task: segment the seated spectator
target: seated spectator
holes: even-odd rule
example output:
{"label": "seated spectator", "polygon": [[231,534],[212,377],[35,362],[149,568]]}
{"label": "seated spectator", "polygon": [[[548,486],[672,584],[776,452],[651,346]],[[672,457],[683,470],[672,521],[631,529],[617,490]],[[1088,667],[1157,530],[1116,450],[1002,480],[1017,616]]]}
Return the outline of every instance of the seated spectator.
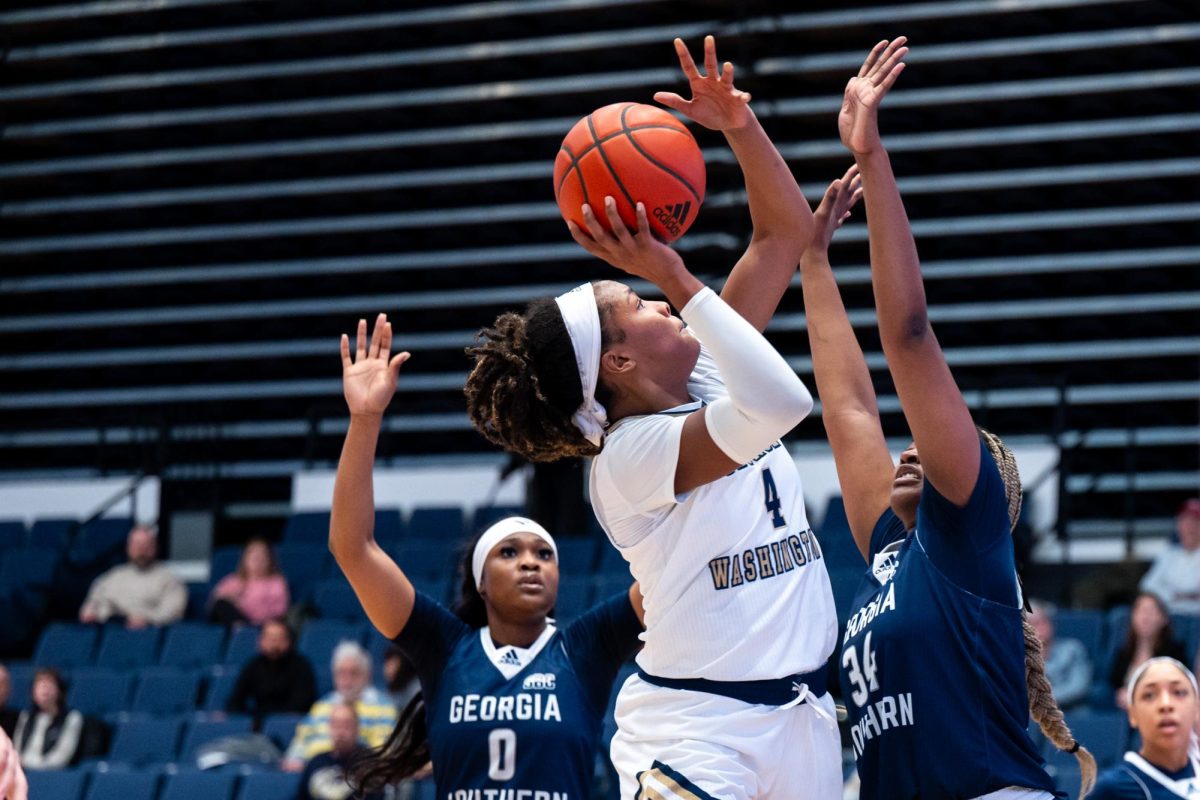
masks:
{"label": "seated spectator", "polygon": [[121,620],[130,628],[143,628],[149,625],[165,625],[182,619],[186,608],[187,594],[184,584],[157,560],[157,542],[154,530],[144,526],[136,526],[130,532],[127,542],[128,563],[114,567],[95,579],[80,610],[79,619],[87,624]]}
{"label": "seated spectator", "polygon": [[1179,542],[1170,544],[1159,554],[1139,584],[1140,591],[1155,594],[1164,600],[1170,614],[1200,615],[1200,499],[1192,498],[1183,503],[1176,517],[1176,526]]}
{"label": "seated spectator", "polygon": [[385,653],[382,668],[387,690],[397,709],[404,709],[412,698],[420,691],[419,680],[414,666],[403,654],[399,647],[392,644]]}
{"label": "seated spectator", "polygon": [[249,713],[254,716],[256,729],[266,715],[276,713],[305,713],[316,700],[316,684],[312,667],[305,656],[295,651],[293,633],[283,620],[273,619],[265,622],[258,638],[258,655],[242,668],[234,689],[227,702],[226,710],[233,713]]}
{"label": "seated spectator", "polygon": [[10,707],[11,691],[11,677],[9,671],[4,665],[0,665],[0,729],[10,736],[14,733],[19,713],[17,709]]}
{"label": "seated spectator", "polygon": [[272,547],[263,539],[256,538],[248,541],[243,550],[237,570],[221,579],[214,588],[209,599],[209,620],[223,624],[248,623],[259,625],[270,619],[284,617],[290,604],[287,582],[279,570]]}
{"label": "seated spectator", "polygon": [[81,713],[65,707],[66,686],[59,672],[53,668],[42,668],[35,672],[32,689],[32,708],[20,713],[14,737],[14,744],[23,765],[28,770],[62,769],[71,764],[78,750],[84,723]]}
{"label": "seated spectator", "polygon": [[332,666],[335,690],[317,701],[299,724],[281,766],[287,771],[301,771],[308,760],[319,753],[330,749],[329,721],[332,710],[338,703],[353,703],[359,719],[360,736],[370,747],[379,747],[386,741],[397,721],[397,712],[388,695],[370,685],[372,665],[369,654],[358,644],[344,640],[333,651]]}
{"label": "seated spectator", "polygon": [[[298,796],[299,800],[348,800],[352,795],[352,790],[346,779],[346,768],[355,757],[366,750],[359,740],[359,718],[354,706],[348,703],[338,703],[331,709],[329,723],[331,749],[316,755],[309,761],[301,779]],[[368,800],[380,800],[381,794],[375,793],[360,796]]]}
{"label": "seated spectator", "polygon": [[1167,609],[1162,599],[1153,594],[1142,592],[1136,598],[1131,609],[1129,628],[1123,644],[1115,655],[1109,673],[1109,683],[1114,691],[1114,699],[1117,706],[1123,709],[1127,709],[1127,695],[1125,685],[1130,675],[1143,663],[1153,657],[1167,656],[1182,662],[1186,661],[1185,647],[1175,636]]}
{"label": "seated spectator", "polygon": [[1032,614],[1029,619],[1042,645],[1045,671],[1058,704],[1064,710],[1080,704],[1087,699],[1090,690],[1094,667],[1084,644],[1076,639],[1056,637],[1054,617],[1056,610],[1053,605],[1037,601],[1031,601]]}

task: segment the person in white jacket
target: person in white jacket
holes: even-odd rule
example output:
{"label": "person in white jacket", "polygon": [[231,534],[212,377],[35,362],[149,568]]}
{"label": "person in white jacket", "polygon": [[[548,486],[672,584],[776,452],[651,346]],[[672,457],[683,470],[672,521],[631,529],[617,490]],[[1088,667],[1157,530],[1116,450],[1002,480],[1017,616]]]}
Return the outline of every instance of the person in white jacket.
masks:
{"label": "person in white jacket", "polygon": [[1200,616],[1200,498],[1191,498],[1182,505],[1176,517],[1176,526],[1179,542],[1171,544],[1159,554],[1140,583],[1140,591],[1152,593],[1162,598],[1171,614]]}
{"label": "person in white jacket", "polygon": [[102,623],[112,620],[123,620],[128,627],[136,629],[154,625],[166,625],[181,619],[186,609],[187,595],[183,582],[157,560],[157,540],[153,528],[138,525],[130,531],[127,541],[128,562],[110,569],[95,579],[80,610],[80,621],[86,623]]}

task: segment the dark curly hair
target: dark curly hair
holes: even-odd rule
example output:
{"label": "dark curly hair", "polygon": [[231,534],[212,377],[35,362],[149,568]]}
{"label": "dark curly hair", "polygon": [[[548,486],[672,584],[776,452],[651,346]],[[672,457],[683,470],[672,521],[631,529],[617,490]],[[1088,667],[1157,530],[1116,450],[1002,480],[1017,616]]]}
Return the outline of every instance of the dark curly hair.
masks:
{"label": "dark curly hair", "polygon": [[[500,315],[492,326],[482,329],[466,353],[475,362],[464,388],[471,423],[488,440],[533,462],[548,462],[570,457],[597,455],[600,448],[585,439],[571,418],[582,403],[583,390],[570,337],[558,306],[551,297],[533,300],[522,315],[510,311]],[[603,324],[610,315],[609,307],[601,303],[602,348],[623,338],[623,333]],[[597,398],[602,404],[608,400],[604,386],[597,386]]]}

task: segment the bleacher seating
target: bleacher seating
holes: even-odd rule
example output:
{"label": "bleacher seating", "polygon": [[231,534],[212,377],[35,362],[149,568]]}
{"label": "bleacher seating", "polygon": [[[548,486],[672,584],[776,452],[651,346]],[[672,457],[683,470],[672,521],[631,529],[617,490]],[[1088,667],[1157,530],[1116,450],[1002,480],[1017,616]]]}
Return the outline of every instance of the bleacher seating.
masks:
{"label": "bleacher seating", "polygon": [[200,673],[168,667],[147,667],[140,671],[130,710],[135,713],[143,713],[155,715],[183,714],[195,708],[198,700],[200,681]]}
{"label": "bleacher seating", "polygon": [[99,630],[98,626],[63,623],[55,623],[47,627],[42,633],[33,656],[34,663],[40,665],[54,666],[61,669],[91,664],[96,648]]}
{"label": "bleacher seating", "polygon": [[254,773],[243,777],[236,800],[293,800],[297,795],[301,775],[293,773]]}
{"label": "bleacher seating", "polygon": [[119,669],[134,668],[155,662],[161,630],[155,627],[133,630],[110,624],[104,627],[95,662],[97,666]]}
{"label": "bleacher seating", "polygon": [[[127,709],[134,678],[132,674],[100,667],[78,667],[72,670],[67,697],[67,705],[86,715],[105,717]],[[43,661],[39,663],[56,663],[52,661]]]}
{"label": "bleacher seating", "polygon": [[256,627],[245,626],[234,629],[230,634],[228,643],[223,662],[226,667],[234,670],[238,669],[257,654],[257,644],[259,631]]}
{"label": "bleacher seating", "polygon": [[409,533],[415,539],[431,539],[446,542],[456,542],[464,536],[465,528],[465,516],[462,507],[424,506],[414,509],[409,520]]}
{"label": "bleacher seating", "polygon": [[82,771],[66,770],[41,770],[28,772],[29,797],[50,800],[80,800],[88,774]]}
{"label": "bleacher seating", "polygon": [[225,631],[221,626],[185,622],[170,626],[166,630],[158,663],[163,666],[177,667],[183,669],[199,669],[208,667],[219,662],[224,649]]}
{"label": "bleacher seating", "polygon": [[84,796],[85,800],[129,800],[134,797],[145,798],[155,798],[160,777],[152,772],[131,771],[129,772],[96,772],[92,776]]}
{"label": "bleacher seating", "polygon": [[222,719],[195,719],[187,725],[179,750],[179,757],[182,762],[195,763],[197,750],[205,744],[226,736],[248,733],[251,729],[251,720],[249,716],[230,715]]}
{"label": "bleacher seating", "polygon": [[163,718],[135,718],[119,723],[116,728],[108,757],[111,762],[133,766],[141,766],[174,761],[183,724],[182,717]]}
{"label": "bleacher seating", "polygon": [[162,789],[157,800],[232,800],[237,777],[236,773],[207,771],[205,772],[182,772],[164,777]]}

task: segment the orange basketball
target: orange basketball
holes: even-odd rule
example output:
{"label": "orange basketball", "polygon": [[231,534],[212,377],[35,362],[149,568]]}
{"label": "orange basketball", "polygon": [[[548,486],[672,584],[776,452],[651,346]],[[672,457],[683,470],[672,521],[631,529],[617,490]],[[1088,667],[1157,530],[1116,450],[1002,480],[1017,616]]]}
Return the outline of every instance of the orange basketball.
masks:
{"label": "orange basketball", "polygon": [[576,123],[564,139],[555,161],[554,176],[555,197],[563,217],[585,229],[580,206],[587,202],[603,227],[609,228],[604,208],[604,196],[614,196],[620,217],[630,230],[636,230],[636,202],[644,203],[651,228],[657,238],[669,242],[678,239],[694,222],[704,197],[706,172],[700,149],[690,131],[668,111],[653,106],[627,102],[604,106]]}

